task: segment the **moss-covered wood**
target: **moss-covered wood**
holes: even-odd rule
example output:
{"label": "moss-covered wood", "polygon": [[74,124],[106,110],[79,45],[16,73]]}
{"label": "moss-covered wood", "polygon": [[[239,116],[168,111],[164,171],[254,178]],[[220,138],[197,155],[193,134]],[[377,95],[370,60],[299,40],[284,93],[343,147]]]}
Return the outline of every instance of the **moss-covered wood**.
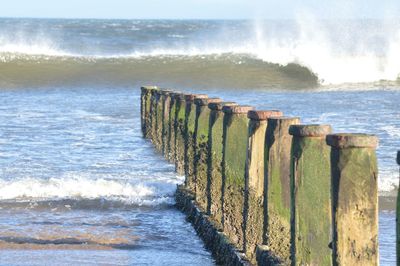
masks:
{"label": "moss-covered wood", "polygon": [[159,90],[155,97],[156,103],[156,124],[154,140],[154,144],[157,151],[162,152],[162,148],[163,142],[162,144],[163,128],[163,121],[164,117],[163,110],[163,103],[162,99],[163,95],[163,90]]}
{"label": "moss-covered wood", "polygon": [[151,91],[150,104],[150,138],[153,143],[156,144],[157,138],[156,134],[157,134],[158,125],[157,116],[158,107],[157,105],[160,94],[160,90],[156,89],[158,90],[153,90]]}
{"label": "moss-covered wood", "polygon": [[186,108],[185,95],[181,94],[178,94],[174,96],[176,101],[175,104],[176,119],[175,122],[175,164],[176,172],[181,175],[185,174],[184,173],[185,155],[185,149],[186,123],[185,125],[186,119],[185,120],[186,112]]}
{"label": "moss-covered wood", "polygon": [[248,111],[248,117],[250,120],[248,130],[248,138],[247,157],[245,171],[245,196],[243,218],[244,216],[244,250],[249,259],[254,263],[256,263],[256,251],[257,245],[263,244],[264,214],[264,159],[264,150],[268,116],[280,116],[283,114],[278,111]]}
{"label": "moss-covered wood", "polygon": [[270,117],[268,122],[265,145],[265,187],[264,196],[265,202],[264,206],[266,214],[264,218],[264,242],[270,249],[271,256],[278,258],[287,264],[290,264],[290,162],[292,137],[289,133],[289,127],[300,123],[300,119],[296,117]]}
{"label": "moss-covered wood", "polygon": [[247,106],[223,106],[224,118],[224,129],[223,162],[222,166],[223,174],[222,200],[223,214],[223,224],[224,232],[235,245],[241,250],[243,249],[244,238],[243,227],[244,194],[245,186],[245,167],[247,150],[248,136],[248,126],[249,120],[246,113],[254,108]]}
{"label": "moss-covered wood", "polygon": [[151,117],[150,113],[151,107],[151,98],[152,92],[153,90],[157,90],[157,87],[151,86],[141,87],[141,123],[143,136],[146,138],[150,138],[151,122]]}
{"label": "moss-covered wood", "polygon": [[170,107],[171,98],[170,94],[173,92],[169,91],[164,91],[161,98],[162,102],[162,111],[163,115],[162,130],[162,154],[166,157],[164,158],[168,158],[169,154],[170,146],[169,147],[170,132],[169,127],[170,119],[169,121]]}
{"label": "moss-covered wood", "polygon": [[208,142],[209,152],[208,170],[207,177],[209,181],[209,199],[207,208],[207,212],[215,222],[219,228],[222,228],[222,168],[223,146],[223,142],[224,114],[222,111],[222,106],[234,106],[238,104],[231,102],[223,102],[221,103],[211,103],[208,105],[210,109],[209,134]]}
{"label": "moss-covered wood", "polygon": [[146,129],[145,119],[146,115],[146,103],[147,91],[148,91],[146,87],[141,87],[141,122],[141,128],[143,137],[145,137]]}
{"label": "moss-covered wood", "polygon": [[185,186],[195,193],[195,176],[194,169],[195,147],[195,134],[197,126],[196,105],[194,102],[195,99],[202,99],[207,98],[207,95],[201,94],[195,94],[193,95],[187,95],[185,99],[186,105],[186,113],[185,115],[186,123],[185,133],[186,133],[184,150],[185,158],[184,170],[185,174]]}
{"label": "moss-covered wood", "polygon": [[[397,258],[397,264],[400,264],[400,188],[400,184],[399,182],[397,199],[397,203],[396,220],[396,234],[397,238],[396,242]],[[397,163],[400,167],[400,151],[398,151],[397,156]],[[400,182],[400,179],[399,181]]]}
{"label": "moss-covered wood", "polygon": [[209,196],[207,192],[209,185],[209,181],[207,177],[209,155],[208,138],[209,134],[210,112],[211,111],[208,107],[208,103],[214,103],[221,102],[221,99],[217,98],[208,98],[204,99],[195,99],[197,120],[197,125],[195,137],[195,158],[194,162],[195,170],[194,168],[196,182],[196,186],[195,190],[196,192],[195,199],[199,206],[203,211],[207,211],[208,201]]}
{"label": "moss-covered wood", "polygon": [[178,93],[176,92],[170,94],[171,99],[170,102],[169,118],[168,116],[169,122],[169,141],[168,139],[169,145],[169,153],[167,157],[169,161],[175,163],[176,155],[175,150],[176,136],[175,132],[176,126],[176,117],[177,113],[176,111],[177,101],[174,96]]}
{"label": "moss-covered wood", "polygon": [[332,253],[329,247],[331,240],[331,229],[330,172],[330,148],[325,141],[325,136],[331,132],[331,127],[327,125],[294,125],[290,127],[289,132],[293,135],[291,155],[291,243],[292,265],[332,265]]}
{"label": "moss-covered wood", "polygon": [[327,136],[327,143],[332,146],[331,154],[332,176],[332,203],[333,225],[333,240],[332,244],[333,252],[333,265],[379,265],[378,246],[378,202],[377,177],[378,171],[375,150],[378,141],[376,137],[371,135],[357,134],[336,134]]}

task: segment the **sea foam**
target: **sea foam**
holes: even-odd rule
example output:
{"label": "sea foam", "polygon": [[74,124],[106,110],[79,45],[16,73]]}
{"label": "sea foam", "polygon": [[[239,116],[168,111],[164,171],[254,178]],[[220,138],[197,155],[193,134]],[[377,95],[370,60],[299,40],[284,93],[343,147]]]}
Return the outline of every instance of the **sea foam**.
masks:
{"label": "sea foam", "polygon": [[[187,33],[176,34],[172,31],[165,36],[157,36],[162,40],[158,42],[149,41],[145,46],[137,47],[133,41],[130,49],[126,47],[112,51],[93,43],[78,49],[79,45],[73,44],[74,48],[68,44],[62,46],[63,41],[54,35],[41,32],[31,34],[21,31],[15,36],[6,32],[0,35],[0,59],[3,63],[24,58],[28,60],[34,56],[78,58],[87,61],[95,61],[99,59],[134,59],[172,57],[192,58],[192,60],[200,60],[204,57],[214,56],[215,61],[221,60],[219,56],[236,55],[242,55],[268,63],[284,65],[295,63],[306,67],[316,74],[323,85],[350,83],[369,83],[383,80],[396,81],[400,72],[400,38],[400,29],[396,23],[369,21],[336,21],[332,23],[315,19],[311,14],[300,14],[296,20],[284,24],[271,21],[255,21],[239,29],[239,33],[228,30],[221,26],[214,31],[203,36],[201,32],[197,33],[198,39]],[[166,40],[174,36],[174,45],[170,45]],[[138,29],[144,34],[147,28]]]}
{"label": "sea foam", "polygon": [[14,180],[4,180],[0,179],[0,200],[16,200],[20,201],[29,200],[38,201],[71,199],[75,200],[86,199],[102,199],[122,202],[126,204],[141,205],[149,206],[172,202],[172,197],[174,193],[176,185],[172,183],[164,182],[147,182],[143,181],[131,182],[124,180],[91,179],[84,177],[69,177],[65,178],[53,178],[47,179],[25,178]]}

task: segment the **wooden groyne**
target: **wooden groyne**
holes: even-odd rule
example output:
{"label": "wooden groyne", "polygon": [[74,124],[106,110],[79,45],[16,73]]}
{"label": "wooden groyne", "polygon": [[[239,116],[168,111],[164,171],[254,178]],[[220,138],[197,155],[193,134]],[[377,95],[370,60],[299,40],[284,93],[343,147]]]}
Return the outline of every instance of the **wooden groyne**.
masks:
{"label": "wooden groyne", "polygon": [[377,136],[362,134],[332,134],[331,125],[302,125],[298,117],[286,117],[278,110],[256,110],[252,107],[224,101],[218,98],[210,98],[203,94],[192,94],[150,87],[141,87],[141,112],[143,136],[151,140],[159,152],[163,153],[166,159],[175,164],[177,173],[185,175],[185,184],[178,186],[176,194],[177,206],[185,212],[206,245],[212,252],[218,263],[229,265],[378,265],[378,217],[377,162],[375,152],[378,142]]}
{"label": "wooden groyne", "polygon": [[[399,183],[397,199],[396,222],[396,242],[397,260],[397,264],[400,264],[400,180],[399,178]],[[397,154],[397,163],[400,167],[400,151],[398,151]],[[399,176],[400,174],[400,169],[399,171]]]}

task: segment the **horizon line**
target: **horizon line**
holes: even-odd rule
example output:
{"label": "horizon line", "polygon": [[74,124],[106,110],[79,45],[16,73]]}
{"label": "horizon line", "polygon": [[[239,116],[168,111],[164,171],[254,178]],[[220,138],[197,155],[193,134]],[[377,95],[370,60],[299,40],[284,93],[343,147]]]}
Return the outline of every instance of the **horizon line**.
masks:
{"label": "horizon line", "polygon": [[[208,21],[212,20],[219,21],[247,21],[262,20],[269,21],[267,20],[275,21],[273,20],[290,21],[295,21],[299,19],[294,18],[161,18],[163,17],[157,18],[149,18],[145,17],[141,18],[140,17],[136,18],[123,18],[101,17],[48,17],[42,16],[44,17],[36,16],[1,16],[0,14],[0,19],[47,19],[52,20],[50,19],[59,20],[164,20],[187,21]],[[400,20],[400,18],[394,17],[387,18],[369,17],[355,17],[351,18],[342,17],[340,18],[316,18],[321,21],[342,20]]]}

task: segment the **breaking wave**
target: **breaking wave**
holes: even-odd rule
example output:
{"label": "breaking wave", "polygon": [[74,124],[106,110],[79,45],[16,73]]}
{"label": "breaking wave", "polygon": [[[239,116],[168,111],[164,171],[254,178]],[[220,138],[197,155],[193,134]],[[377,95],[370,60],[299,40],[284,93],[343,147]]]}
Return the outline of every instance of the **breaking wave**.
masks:
{"label": "breaking wave", "polygon": [[9,181],[0,179],[0,201],[7,201],[13,200],[18,202],[31,201],[37,202],[46,201],[63,201],[67,200],[88,202],[101,200],[104,201],[116,202],[124,205],[145,206],[153,206],[163,204],[173,204],[173,197],[176,186],[174,183],[162,182],[156,182],[150,183],[143,182],[131,183],[123,180],[89,179],[84,177],[76,178],[68,177],[70,178],[51,178],[46,180],[30,178],[25,178]]}
{"label": "breaking wave", "polygon": [[120,21],[116,24],[111,21],[103,21],[67,20],[63,21],[29,20],[23,23],[14,20],[4,21],[4,28],[0,33],[0,86],[4,88],[50,86],[98,85],[107,86],[129,86],[147,83],[155,83],[166,86],[221,88],[306,88],[339,84],[381,83],[397,86],[398,77],[400,70],[400,37],[399,22],[373,21],[337,21],[333,22],[317,20],[306,14],[300,14],[298,19],[294,21],[209,22],[205,21]]}

